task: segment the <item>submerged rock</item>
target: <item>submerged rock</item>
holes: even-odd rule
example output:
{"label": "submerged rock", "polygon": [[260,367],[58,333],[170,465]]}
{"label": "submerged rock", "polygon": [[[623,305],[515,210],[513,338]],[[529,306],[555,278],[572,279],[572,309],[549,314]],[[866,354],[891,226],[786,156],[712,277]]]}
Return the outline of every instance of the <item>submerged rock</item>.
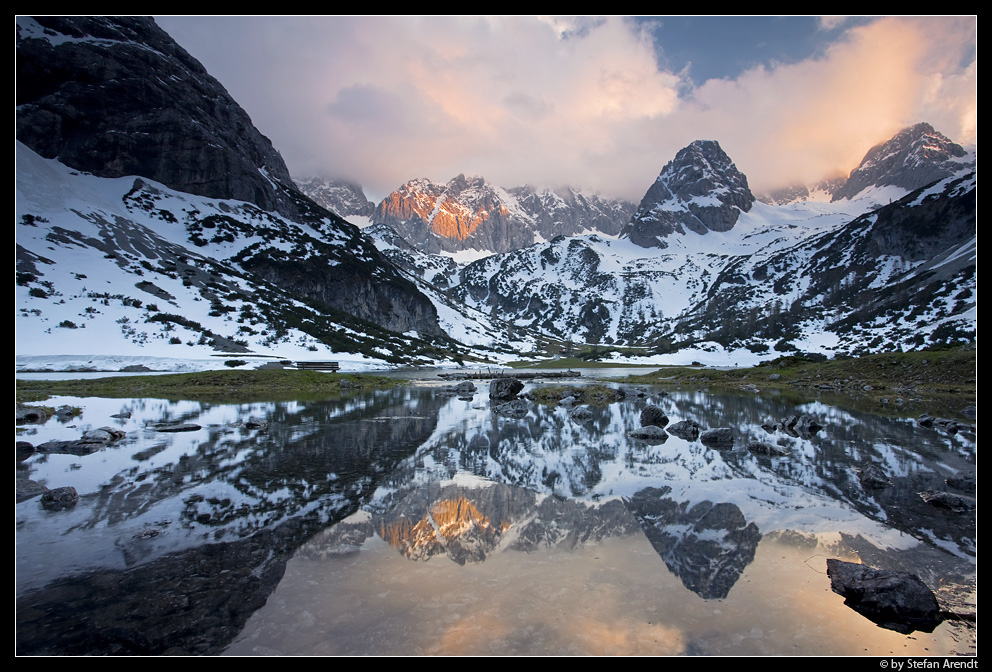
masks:
{"label": "submerged rock", "polygon": [[700,425],[695,420],[683,420],[673,424],[667,428],[669,433],[688,441],[694,441],[698,439],[701,431]]}
{"label": "submerged rock", "polygon": [[629,436],[636,439],[662,442],[668,439],[668,435],[664,429],[655,425],[647,425],[629,432]]}
{"label": "submerged rock", "polygon": [[493,408],[493,411],[498,415],[516,418],[524,418],[529,412],[529,406],[527,402],[522,399],[512,399]]}
{"label": "submerged rock", "polygon": [[44,508],[53,511],[58,511],[74,507],[78,501],[78,494],[75,488],[70,486],[66,486],[47,491],[42,494],[41,503]]}
{"label": "submerged rock", "polygon": [[93,443],[99,443],[104,444],[124,438],[126,435],[125,431],[110,427],[102,427],[97,429],[88,431],[82,436],[82,441]]}
{"label": "submerged rock", "polygon": [[963,513],[975,509],[976,503],[973,498],[942,491],[925,491],[918,493],[924,501],[934,507],[949,510],[958,513]]}
{"label": "submerged rock", "polygon": [[477,392],[477,387],[470,381],[463,381],[453,387],[455,392],[459,397],[471,397]]}
{"label": "submerged rock", "polygon": [[47,487],[35,481],[24,478],[15,478],[15,502],[21,502],[43,494],[48,491]]}
{"label": "submerged rock", "polygon": [[790,454],[789,451],[779,446],[763,442],[755,441],[751,441],[746,445],[746,449],[750,452],[757,455],[776,456],[786,456]]}
{"label": "submerged rock", "polygon": [[197,431],[203,428],[199,425],[190,423],[186,423],[182,424],[169,424],[155,425],[154,430],[161,432],[184,432]]}
{"label": "submerged rock", "polygon": [[591,409],[587,406],[579,406],[574,408],[569,414],[572,419],[581,421],[591,419],[593,415]]}
{"label": "submerged rock", "polygon": [[733,431],[729,428],[715,428],[703,432],[699,435],[699,439],[703,444],[721,448],[727,448],[732,447],[734,440]]}
{"label": "submerged rock", "polygon": [[864,565],[833,559],[827,559],[827,570],[833,592],[845,597],[845,604],[882,627],[909,635],[912,631],[932,632],[942,621],[939,605],[933,593],[920,578],[910,573],[876,569]]}
{"label": "submerged rock", "polygon": [[875,489],[887,487],[892,485],[891,481],[880,467],[872,464],[864,466],[859,470],[858,475],[859,480],[864,488]]}
{"label": "submerged rock", "polygon": [[37,446],[38,452],[50,453],[69,454],[81,456],[93,453],[113,442],[125,437],[126,433],[119,429],[107,426],[88,431],[79,440],[58,440],[46,442]]}

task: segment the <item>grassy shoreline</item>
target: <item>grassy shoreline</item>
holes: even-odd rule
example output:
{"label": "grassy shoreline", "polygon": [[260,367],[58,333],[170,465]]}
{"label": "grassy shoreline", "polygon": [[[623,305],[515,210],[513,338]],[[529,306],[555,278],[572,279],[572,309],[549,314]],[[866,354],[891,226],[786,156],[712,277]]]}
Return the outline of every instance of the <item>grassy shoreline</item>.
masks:
{"label": "grassy shoreline", "polygon": [[230,401],[233,396],[245,401],[270,401],[325,398],[360,390],[385,389],[399,385],[405,381],[389,377],[364,374],[346,374],[299,370],[270,370],[218,371],[66,380],[16,380],[16,403],[36,402],[55,396],[100,397],[110,398],[153,397],[174,400],[219,400]]}
{"label": "grassy shoreline", "polygon": [[[649,366],[650,372],[615,380],[626,383],[759,392],[766,391],[823,398],[856,398],[878,405],[911,404],[958,410],[976,404],[977,350],[969,349],[876,354],[857,358],[818,361],[802,356],[787,356],[749,368],[718,369],[695,366]],[[39,402],[52,396],[151,397],[174,399],[269,401],[333,397],[350,391],[391,388],[408,382],[401,379],[369,374],[349,374],[291,370],[214,371],[192,373],[114,377],[80,380],[16,380],[16,403]],[[617,364],[551,359],[525,368],[616,368]]]}
{"label": "grassy shoreline", "polygon": [[857,398],[872,404],[882,406],[896,404],[948,409],[958,412],[965,407],[976,405],[977,353],[974,349],[886,353],[847,359],[816,361],[799,356],[782,358],[744,369],[710,369],[699,367],[662,367],[649,374],[628,376],[623,382],[717,389],[755,391],[775,391],[803,396],[814,395],[825,398]]}

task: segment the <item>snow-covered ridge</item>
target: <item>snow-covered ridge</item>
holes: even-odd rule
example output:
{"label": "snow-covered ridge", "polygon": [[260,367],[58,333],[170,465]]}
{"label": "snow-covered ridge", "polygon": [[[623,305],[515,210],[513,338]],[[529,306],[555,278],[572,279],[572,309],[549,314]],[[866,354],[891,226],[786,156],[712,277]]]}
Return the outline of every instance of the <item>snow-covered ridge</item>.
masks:
{"label": "snow-covered ridge", "polygon": [[409,181],[384,199],[377,207],[372,222],[392,227],[415,248],[428,253],[457,253],[467,250],[495,253],[508,251],[560,235],[576,235],[588,230],[615,236],[633,211],[633,205],[564,187],[556,189],[539,189],[529,186],[508,189],[493,185],[480,176],[460,175],[444,184],[421,178]]}
{"label": "snow-covered ridge", "polygon": [[[355,245],[354,235],[330,219],[300,225],[243,202],[184,194],[148,180],[131,177],[103,178],[81,173],[17,145],[17,265],[15,351],[22,356],[45,356],[51,353],[86,358],[96,355],[216,362],[243,360],[254,366],[273,360],[335,359],[351,370],[382,367],[395,348],[417,350],[409,336],[392,343],[384,336],[372,337],[349,324],[332,321],[285,287],[275,286],[243,269],[257,253],[268,262],[281,256],[334,268],[347,256],[349,267],[365,262],[372,268],[383,260],[366,258],[376,250]],[[336,332],[342,348],[328,348],[326,335]],[[348,351],[347,342],[367,345]]]}

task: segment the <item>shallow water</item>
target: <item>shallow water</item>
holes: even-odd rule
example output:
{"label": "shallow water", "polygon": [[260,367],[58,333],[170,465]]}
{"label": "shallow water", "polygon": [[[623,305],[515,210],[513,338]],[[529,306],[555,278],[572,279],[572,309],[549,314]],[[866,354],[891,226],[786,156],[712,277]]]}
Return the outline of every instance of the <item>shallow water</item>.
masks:
{"label": "shallow water", "polygon": [[[902,634],[880,627],[845,606],[825,575],[826,558],[858,559],[873,566],[914,572],[958,610],[973,610],[977,597],[975,516],[933,509],[917,495],[922,490],[946,490],[945,477],[975,468],[975,435],[948,435],[900,418],[887,418],[813,402],[798,407],[774,398],[657,391],[592,409],[589,419],[573,420],[567,408],[532,404],[524,419],[494,415],[483,385],[471,400],[457,399],[436,384],[365,394],[347,400],[239,405],[153,400],[55,399],[85,409],[69,428],[50,421],[17,437],[32,442],[79,437],[86,428],[117,424],[128,437],[92,455],[35,454],[19,467],[17,476],[79,490],[79,504],[72,511],[46,512],[35,498],[16,505],[19,653],[391,654],[897,655],[975,653],[973,627],[948,620],[929,633]],[[722,450],[670,436],[661,444],[629,438],[647,403],[658,403],[674,421],[692,418],[704,427],[732,427],[735,446]],[[809,413],[825,428],[808,438],[763,430],[760,424],[796,413]],[[864,490],[854,470],[869,461],[882,467],[894,484],[883,490]],[[743,448],[749,439],[778,444],[791,451],[788,457],[756,457]],[[202,430],[165,435],[149,425],[166,420],[198,423]],[[260,430],[237,425],[251,418],[269,423]],[[109,418],[123,409],[133,413],[127,421]]]}

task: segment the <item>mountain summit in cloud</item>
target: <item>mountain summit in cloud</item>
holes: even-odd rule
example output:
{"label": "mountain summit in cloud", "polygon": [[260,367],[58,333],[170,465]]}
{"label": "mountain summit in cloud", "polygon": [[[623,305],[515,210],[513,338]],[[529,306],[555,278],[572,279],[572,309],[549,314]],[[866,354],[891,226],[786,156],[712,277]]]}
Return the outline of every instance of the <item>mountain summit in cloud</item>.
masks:
{"label": "mountain summit in cloud", "polygon": [[636,244],[645,247],[668,247],[664,239],[672,233],[684,234],[686,229],[702,235],[710,231],[728,231],[733,227],[742,212],[748,212],[756,199],[748,187],[747,180],[716,141],[697,140],[678,152],[673,160],[665,166],[652,186],[648,189],[631,221],[621,234]]}
{"label": "mountain summit in cloud", "polygon": [[967,151],[936,130],[929,123],[919,123],[901,131],[886,142],[880,143],[869,150],[858,167],[852,171],[847,181],[832,195],[834,201],[844,198],[852,199],[868,187],[896,186],[911,191],[948,177],[968,167],[974,167],[974,160],[969,160]]}

